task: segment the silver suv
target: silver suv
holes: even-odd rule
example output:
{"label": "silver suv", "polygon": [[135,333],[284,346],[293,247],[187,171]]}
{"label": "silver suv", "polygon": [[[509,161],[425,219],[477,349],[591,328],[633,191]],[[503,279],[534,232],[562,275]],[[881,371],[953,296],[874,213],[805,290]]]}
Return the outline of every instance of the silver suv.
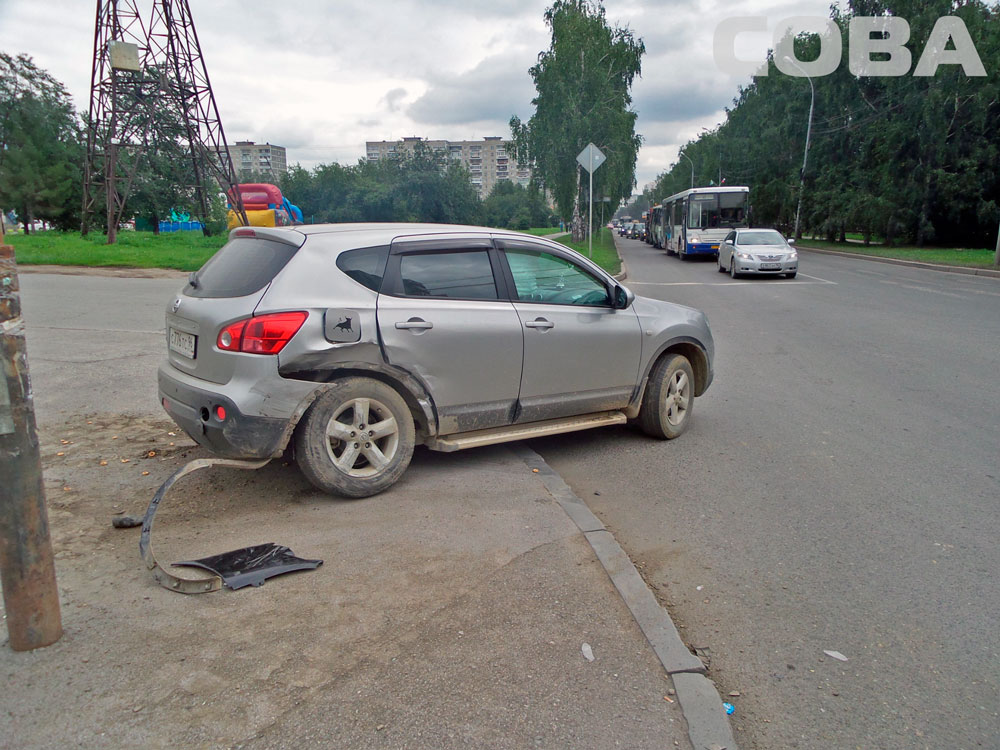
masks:
{"label": "silver suv", "polygon": [[343,496],[364,497],[384,490],[401,478],[418,443],[444,452],[631,421],[656,438],[675,438],[688,427],[694,402],[712,383],[714,345],[705,315],[697,310],[634,295],[596,265],[562,245],[538,237],[475,227],[419,224],[340,224],[233,229],[227,243],[195,274],[166,310],[167,358],[158,370],[159,393],[164,409],[193,439],[219,455],[237,458],[275,458],[291,447],[302,472],[320,489]]}

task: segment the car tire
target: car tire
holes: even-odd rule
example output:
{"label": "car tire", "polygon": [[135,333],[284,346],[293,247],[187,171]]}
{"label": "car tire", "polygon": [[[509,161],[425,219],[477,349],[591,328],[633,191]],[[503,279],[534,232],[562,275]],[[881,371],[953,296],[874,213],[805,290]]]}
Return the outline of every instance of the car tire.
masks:
{"label": "car tire", "polygon": [[740,277],[736,270],[735,258],[731,258],[730,263],[729,272],[732,279],[736,279]]}
{"label": "car tire", "polygon": [[[348,377],[334,382],[307,410],[296,432],[295,442],[297,463],[306,477],[316,487],[328,493],[351,498],[367,497],[386,490],[398,481],[410,463],[414,449],[415,431],[412,416],[404,400],[396,390],[382,382],[365,377]],[[358,441],[351,443],[352,436]]]}
{"label": "car tire", "polygon": [[718,256],[717,259],[717,271],[721,273],[725,273],[726,269],[723,265],[721,260],[721,256]]}
{"label": "car tire", "polygon": [[638,417],[639,426],[646,434],[659,439],[672,439],[678,437],[687,429],[693,412],[695,382],[692,367],[687,358],[679,354],[666,354],[654,365],[648,380],[645,393]]}

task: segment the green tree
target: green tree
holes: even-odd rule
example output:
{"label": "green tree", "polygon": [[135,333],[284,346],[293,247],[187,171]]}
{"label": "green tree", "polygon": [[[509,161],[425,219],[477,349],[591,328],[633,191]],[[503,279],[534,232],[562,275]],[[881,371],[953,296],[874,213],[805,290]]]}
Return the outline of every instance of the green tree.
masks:
{"label": "green tree", "polygon": [[[1000,7],[980,0],[849,0],[844,8],[834,7],[830,14],[846,41],[852,16],[903,17],[912,30],[909,45],[915,66],[939,17],[953,15],[963,19],[989,76],[968,77],[959,65],[942,65],[933,76],[861,77],[851,74],[846,59],[833,74],[814,79],[816,103],[802,211],[804,231],[844,242],[849,232],[860,233],[864,241],[935,243],[960,246],[993,246],[1000,214],[1000,80]],[[720,129],[684,146],[684,152],[695,164],[697,186],[708,185],[720,166],[727,183],[750,185],[753,223],[789,230],[794,222],[810,97],[809,82],[779,73],[770,61],[770,74],[741,89]],[[657,201],[688,187],[691,167],[685,159],[658,177],[654,193]],[[819,38],[805,33],[794,41],[799,60],[815,59],[819,51]]]}
{"label": "green tree", "polygon": [[483,202],[483,221],[488,226],[521,230],[533,227],[550,226],[550,212],[542,193],[534,183],[526,187],[504,180],[496,183],[490,194]]}
{"label": "green tree", "polygon": [[574,240],[583,240],[581,201],[582,170],[575,157],[592,141],[607,157],[607,161],[594,175],[594,193],[607,196],[615,203],[628,198],[635,184],[635,165],[641,138],[634,129],[637,114],[630,109],[632,83],[641,71],[641,59],[646,47],[629,30],[608,25],[603,4],[589,0],[558,0],[545,12],[545,20],[551,31],[550,49],[540,53],[537,64],[530,69],[537,93],[532,102],[536,111],[526,124],[515,115],[510,121],[516,157],[521,164],[531,163],[553,195],[563,219],[572,219]]}
{"label": "green tree", "polygon": [[74,224],[79,211],[82,152],[79,128],[70,97],[63,85],[33,63],[29,56],[22,54],[15,57],[0,51],[0,182],[0,205],[16,208],[27,233],[34,219],[50,220],[62,229]]}

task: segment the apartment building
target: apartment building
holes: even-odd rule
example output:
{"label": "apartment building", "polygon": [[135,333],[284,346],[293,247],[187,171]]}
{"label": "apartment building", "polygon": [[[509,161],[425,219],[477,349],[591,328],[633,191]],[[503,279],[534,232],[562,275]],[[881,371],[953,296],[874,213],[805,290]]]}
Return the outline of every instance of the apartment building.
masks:
{"label": "apartment building", "polygon": [[470,171],[470,183],[475,186],[481,198],[488,196],[497,182],[507,180],[527,186],[531,179],[531,169],[526,167],[519,167],[516,161],[509,153],[509,142],[498,135],[477,140],[453,141],[424,139],[420,137],[407,137],[397,141],[366,141],[366,154],[369,161],[398,157],[407,153],[412,154],[418,143],[450,159],[457,160]]}
{"label": "apartment building", "polygon": [[228,150],[236,173],[237,179],[243,181],[260,174],[269,175],[276,179],[287,171],[286,148],[269,143],[257,144],[252,141],[238,141],[234,144],[228,145]]}

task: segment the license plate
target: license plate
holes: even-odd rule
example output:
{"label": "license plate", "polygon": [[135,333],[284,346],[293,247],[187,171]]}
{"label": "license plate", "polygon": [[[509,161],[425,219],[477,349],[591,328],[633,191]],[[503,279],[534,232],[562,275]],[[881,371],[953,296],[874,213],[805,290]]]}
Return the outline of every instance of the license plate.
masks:
{"label": "license plate", "polygon": [[780,270],[782,264],[778,263],[761,263],[759,266],[760,270]]}
{"label": "license plate", "polygon": [[196,354],[196,350],[197,336],[192,334],[176,330],[177,329],[170,329],[169,334],[169,349],[187,358],[194,359]]}

